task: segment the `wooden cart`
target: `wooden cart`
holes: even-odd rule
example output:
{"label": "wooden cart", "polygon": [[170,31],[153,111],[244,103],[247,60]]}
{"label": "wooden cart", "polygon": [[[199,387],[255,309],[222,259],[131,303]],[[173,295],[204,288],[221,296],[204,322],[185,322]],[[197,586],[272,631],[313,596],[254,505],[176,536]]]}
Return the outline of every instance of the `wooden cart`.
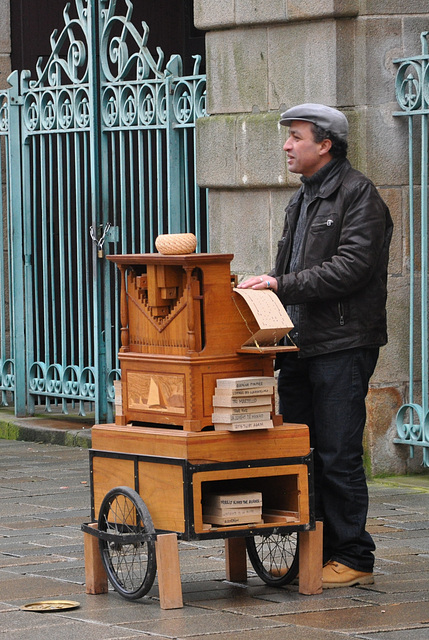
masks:
{"label": "wooden cart", "polygon": [[[213,396],[217,380],[223,378],[273,375],[273,357],[279,347],[273,343],[274,332],[264,332],[241,299],[233,293],[229,264],[232,256],[209,254],[174,256],[148,254],[110,257],[119,267],[122,278],[121,319],[122,346],[119,354],[122,376],[122,394],[118,394],[115,424],[93,426],[90,456],[91,480],[91,523],[82,526],[85,533],[85,558],[87,591],[94,594],[107,589],[106,574],[115,589],[127,599],[139,598],[152,588],[157,564],[160,599],[163,609],[183,606],[177,541],[225,538],[227,578],[244,581],[247,575],[246,548],[256,573],[269,585],[284,585],[296,577],[299,563],[300,592],[309,594],[321,591],[321,530],[314,517],[312,460],[307,426],[283,423],[272,402],[273,428],[238,432],[212,430]],[[204,523],[203,508],[208,494],[260,491],[266,515],[258,523],[228,526]],[[266,344],[249,345],[249,335],[262,336]]]}

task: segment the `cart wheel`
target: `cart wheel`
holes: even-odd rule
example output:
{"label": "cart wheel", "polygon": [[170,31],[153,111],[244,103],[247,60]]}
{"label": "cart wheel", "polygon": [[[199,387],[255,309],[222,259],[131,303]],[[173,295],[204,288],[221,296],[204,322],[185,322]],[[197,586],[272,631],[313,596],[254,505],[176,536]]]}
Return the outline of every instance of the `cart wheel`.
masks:
{"label": "cart wheel", "polygon": [[298,548],[298,533],[294,533],[258,535],[246,538],[247,551],[252,565],[259,577],[267,584],[271,586],[278,586],[289,584],[297,576],[299,567]]}
{"label": "cart wheel", "polygon": [[154,534],[155,530],[149,511],[138,493],[129,487],[124,486],[114,488],[107,493],[101,504],[98,521],[98,528],[100,532],[99,544],[103,564],[109,580],[116,591],[121,594],[124,598],[132,600],[140,598],[149,591],[155,579],[156,567],[155,542],[151,539],[144,539],[144,534]]}

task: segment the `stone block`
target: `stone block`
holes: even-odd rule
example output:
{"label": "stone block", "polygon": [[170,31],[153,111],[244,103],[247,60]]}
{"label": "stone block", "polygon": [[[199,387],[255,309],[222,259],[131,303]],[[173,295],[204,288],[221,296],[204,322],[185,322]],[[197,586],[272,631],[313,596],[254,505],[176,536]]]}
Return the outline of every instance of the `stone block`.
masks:
{"label": "stone block", "polygon": [[194,24],[197,29],[207,30],[221,28],[234,25],[235,21],[234,14],[234,3],[229,0],[194,0]]}
{"label": "stone block", "polygon": [[[410,204],[410,194],[408,188],[404,189],[405,193],[404,200],[404,224],[406,229],[405,242],[405,255],[404,259],[405,263],[404,268],[408,273],[412,268],[415,273],[420,273],[421,269],[421,189],[420,185],[413,188],[413,200]],[[411,238],[413,241],[413,248],[411,245]],[[411,217],[411,209],[413,214]]]}
{"label": "stone block", "polygon": [[276,22],[312,20],[317,19],[325,19],[329,17],[344,18],[358,15],[360,1],[356,0],[311,0],[272,0],[264,2],[257,0],[206,0],[194,0],[194,23],[198,29],[211,30],[234,26],[251,25]]}
{"label": "stone block", "polygon": [[358,20],[356,26],[356,68],[357,72],[356,87],[357,94],[356,99],[357,104],[363,104],[368,106],[381,105],[392,102],[394,95],[395,80],[397,68],[392,61],[402,55],[402,22],[400,18],[391,16],[382,19],[376,18],[372,19]]}
{"label": "stone block", "polygon": [[415,13],[418,14],[423,14],[427,13],[428,7],[426,0],[407,0],[407,4],[404,4],[403,0],[384,0],[381,2],[378,0],[365,0],[365,2],[359,2],[360,7],[359,11],[360,15],[399,15],[403,14],[408,15]]}
{"label": "stone block", "polygon": [[10,31],[11,27],[10,22],[10,3],[3,0],[0,3],[1,18],[0,23],[0,54],[6,54],[10,55],[11,49],[11,36]]}
{"label": "stone block", "polygon": [[0,89],[8,89],[10,86],[7,80],[11,72],[11,63],[10,56],[7,54],[4,55],[0,54]]}
{"label": "stone block", "polygon": [[267,29],[252,29],[251,33],[245,29],[209,33],[206,37],[206,64],[209,81],[207,88],[207,112],[213,114],[228,113],[237,113],[268,110],[268,95],[267,82],[268,70]]}
{"label": "stone block", "polygon": [[380,188],[379,191],[381,196],[389,208],[394,225],[393,235],[390,247],[389,274],[396,276],[403,275],[404,269],[404,238],[403,215],[403,190],[400,186],[395,188]]}
{"label": "stone block", "polygon": [[236,183],[236,141],[235,137],[236,127],[236,116],[213,116],[211,117],[198,119],[196,128],[197,142],[197,182],[201,187],[228,186],[233,187]]}
{"label": "stone block", "polygon": [[287,179],[286,174],[286,155],[283,149],[284,142],[287,129],[280,125],[278,111],[250,116],[239,116],[236,123],[237,159],[237,182],[243,186],[249,185],[251,187],[284,185]]}
{"label": "stone block", "polygon": [[271,223],[270,200],[269,191],[263,190],[230,191],[210,190],[209,197],[211,252],[233,253],[234,257],[230,270],[242,277],[245,275],[265,273],[271,269],[270,241]]}
{"label": "stone block", "polygon": [[287,16],[289,20],[311,20],[315,18],[340,17],[356,16],[359,12],[359,6],[361,3],[357,0],[342,0],[339,2],[336,0],[287,0]]}
{"label": "stone block", "polygon": [[412,16],[408,13],[402,18],[403,38],[403,51],[399,57],[413,57],[422,53],[421,33],[427,31],[428,25],[429,6],[426,2],[426,10],[422,15],[416,16]]}
{"label": "stone block", "polygon": [[373,384],[384,384],[395,385],[402,384],[408,379],[409,331],[409,277],[392,277],[388,277],[387,318],[388,344],[381,349],[378,363],[372,379]]}
{"label": "stone block", "polygon": [[249,275],[266,273],[273,268],[277,252],[277,246],[282,234],[284,218],[284,210],[289,200],[296,191],[293,189],[277,189],[272,191],[264,190],[226,191],[222,190],[209,190],[211,247],[212,252],[234,253],[234,258],[231,269],[242,278]]}
{"label": "stone block", "polygon": [[262,2],[259,0],[235,0],[235,20],[237,25],[252,25],[260,23],[283,22],[287,19],[287,12],[284,0],[271,0],[268,2]]}
{"label": "stone block", "polygon": [[237,116],[219,115],[197,120],[197,182],[202,187],[223,188],[227,187],[244,188],[264,187],[275,188],[286,186],[299,186],[300,182],[298,177],[287,170],[286,163],[286,155],[283,149],[288,130],[279,124],[279,112]]}
{"label": "stone block", "polygon": [[355,109],[342,109],[347,118],[349,125],[348,148],[348,158],[354,168],[364,171],[365,169],[365,162],[363,156],[360,151],[362,144],[362,139],[365,129],[362,123],[362,119],[359,111]]}
{"label": "stone block", "polygon": [[399,388],[393,387],[370,388],[367,398],[367,419],[365,437],[365,443],[366,457],[370,459],[371,473],[375,475],[388,473],[399,474],[406,473],[408,452],[406,447],[400,448],[393,443],[396,436],[396,427],[395,420],[396,414],[402,404],[402,395]]}
{"label": "stone block", "polygon": [[269,109],[277,109],[282,105],[291,106],[306,102],[318,102],[333,106],[337,105],[336,86],[335,76],[336,62],[336,25],[334,19],[318,22],[308,22],[296,23],[274,27],[269,27],[268,50],[269,61],[268,70],[268,101]]}
{"label": "stone block", "polygon": [[395,103],[387,103],[359,109],[359,122],[356,140],[357,144],[355,162],[355,166],[368,175],[376,185],[403,185],[408,183],[408,150],[406,142],[407,138],[406,123],[400,118],[395,118],[393,114],[396,108]]}
{"label": "stone block", "polygon": [[[296,188],[284,189],[278,189],[270,191],[271,226],[272,230],[271,256],[271,266],[274,267],[276,255],[277,255],[278,243],[282,236],[285,214],[285,210],[291,197],[296,193],[296,189],[299,185],[296,185]],[[299,184],[301,184],[298,177]]]}
{"label": "stone block", "polygon": [[336,23],[336,35],[335,39],[336,57],[336,63],[335,68],[331,71],[333,75],[332,81],[336,83],[336,104],[342,108],[355,105],[356,101],[356,82],[355,78],[356,72],[356,62],[355,58],[356,40],[356,20],[338,20]]}

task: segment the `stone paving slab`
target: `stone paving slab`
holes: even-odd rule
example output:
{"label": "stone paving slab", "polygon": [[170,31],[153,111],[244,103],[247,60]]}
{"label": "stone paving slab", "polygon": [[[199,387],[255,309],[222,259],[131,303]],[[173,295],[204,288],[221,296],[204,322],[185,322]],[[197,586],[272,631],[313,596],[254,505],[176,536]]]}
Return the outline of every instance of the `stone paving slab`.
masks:
{"label": "stone paving slab", "polygon": [[[183,594],[188,594],[197,598],[207,592],[218,594],[222,592],[235,592],[235,590],[240,589],[247,588],[247,584],[241,583],[237,584],[226,581],[225,578],[224,572],[218,572],[218,578],[214,580],[212,579],[213,573],[205,580],[203,579],[196,581],[193,573],[186,575],[182,570],[182,590]],[[270,588],[263,585],[262,588]]]}
{"label": "stone paving slab", "polygon": [[385,537],[393,540],[394,539],[403,537],[401,534],[406,530],[408,539],[420,537],[429,529],[429,523],[428,519],[423,521],[407,522],[401,524],[400,528],[386,524],[384,530],[382,531],[375,532],[371,531],[371,533],[380,534],[379,537],[381,538]]}
{"label": "stone paving slab", "polygon": [[125,602],[119,595],[113,592],[96,596],[89,596],[85,594],[76,598],[82,605],[80,609],[73,610],[68,613],[69,618],[103,623],[106,624],[129,624],[140,623],[144,621],[152,621],[180,619],[204,615],[207,611],[198,607],[185,606],[181,609],[162,610],[159,606],[155,606],[152,597],[144,597],[137,601],[129,601]]}
{"label": "stone paving slab", "polygon": [[416,628],[425,630],[429,635],[429,614],[427,606],[427,601],[411,603],[399,603],[383,605],[375,605],[367,607],[349,609],[346,616],[338,616],[338,610],[309,613],[292,614],[275,618],[279,621],[283,620],[284,624],[293,624],[315,628],[336,631],[357,633]]}
{"label": "stone paving slab", "polygon": [[47,616],[44,614],[38,614],[33,612],[25,611],[16,608],[3,613],[1,617],[2,625],[1,633],[12,633],[17,628],[21,631],[27,631],[28,635],[33,638],[33,630],[46,633],[49,629],[55,633],[57,633],[59,629],[54,628],[69,622],[57,616]]}
{"label": "stone paving slab", "polygon": [[46,492],[42,494],[35,492],[29,492],[26,497],[20,496],[14,501],[8,501],[13,502],[19,505],[28,505],[39,508],[47,508],[62,511],[69,509],[74,509],[77,502],[85,503],[90,501],[90,491],[89,486],[79,489],[73,487],[66,486],[62,487],[58,487],[50,493]]}
{"label": "stone paving slab", "polygon": [[[321,598],[322,594],[309,598],[304,598],[296,592],[294,598],[290,592],[282,598],[280,594],[278,598],[261,596],[255,597],[250,594],[239,598],[232,598],[229,593],[223,599],[198,599],[199,606],[215,610],[223,610],[232,613],[252,615],[252,616],[275,617],[283,614],[333,610],[338,611],[351,608],[372,606],[373,603],[361,601],[356,599],[342,597],[332,598]],[[195,604],[195,598],[191,602]]]}
{"label": "stone paving slab", "polygon": [[210,634],[221,634],[233,632],[240,632],[254,630],[264,630],[266,638],[271,629],[283,625],[272,618],[259,618],[249,615],[244,614],[236,615],[225,611],[219,612],[209,612],[205,611],[199,616],[187,616],[166,620],[138,622],[131,624],[127,622],[127,627],[133,630],[138,630],[146,632],[150,634],[160,634],[169,638],[185,638],[197,635],[203,629],[210,629]]}
{"label": "stone paving slab", "polygon": [[391,559],[378,557],[375,564],[376,570],[387,575],[399,575],[402,573],[406,573],[416,571],[417,566],[419,571],[429,571],[429,555],[419,553],[403,557],[399,560],[396,558]]}
{"label": "stone paving slab", "polygon": [[48,521],[50,522],[52,527],[64,527],[68,525],[73,525],[78,526],[79,530],[82,523],[90,521],[90,510],[89,507],[85,509],[75,509],[72,513],[56,512],[50,512],[49,517],[38,517],[32,516],[18,521],[12,517],[3,519],[2,527],[0,524],[0,530],[5,528],[8,535],[13,535],[13,532],[21,530],[20,533],[27,535],[26,531],[34,530],[36,528],[45,529]]}
{"label": "stone paving slab", "polygon": [[388,505],[384,503],[381,508],[378,509],[377,518],[379,520],[388,520],[394,523],[401,522],[401,518],[402,520],[407,521],[410,515],[411,516],[422,518],[422,513],[416,512],[415,509],[397,506]]}
{"label": "stone paving slab", "polygon": [[[0,552],[0,568],[8,568],[9,571],[22,571],[27,568],[36,571],[47,565],[41,563],[40,557],[34,556],[26,557],[18,556],[14,554],[9,554],[9,552]],[[49,560],[50,566],[55,566],[55,563],[65,563],[71,562],[69,558],[51,556]]]}
{"label": "stone paving slab", "polygon": [[404,594],[412,592],[429,592],[429,576],[427,572],[422,573],[417,573],[413,576],[412,574],[403,574],[399,577],[390,575],[386,576],[378,575],[375,584],[367,587],[368,591],[373,591],[378,592]]}
{"label": "stone paving slab", "polygon": [[426,628],[422,628],[420,629],[416,629],[384,632],[372,634],[372,633],[359,636],[365,640],[427,640],[428,636],[428,632]]}
{"label": "stone paving slab", "polygon": [[37,576],[27,575],[17,576],[13,574],[5,575],[3,571],[0,575],[2,597],[7,594],[7,602],[13,604],[20,606],[28,602],[50,599],[57,599],[65,597],[68,599],[73,595],[84,592],[84,585],[75,586],[76,584],[46,578]]}
{"label": "stone paving slab", "polygon": [[[261,635],[261,631],[255,631],[249,630],[240,632],[228,633],[222,633],[221,639],[224,640],[312,640],[347,640],[342,632],[340,633],[317,629],[313,629],[304,627],[301,628],[294,625],[289,626],[282,626],[275,628],[269,629],[269,635]],[[220,637],[213,634],[200,634],[192,637],[192,640],[219,640]]]}
{"label": "stone paving slab", "polygon": [[[12,478],[4,479],[4,478],[0,480],[1,499],[7,498],[11,496],[27,495],[30,493],[34,496],[39,496],[50,495],[56,491],[52,489],[50,478],[38,478],[37,481],[28,481],[28,478]],[[57,493],[63,493],[63,489],[57,488]]]}
{"label": "stone paving slab", "polygon": [[[57,614],[26,612],[19,611],[6,613],[4,622],[11,627],[4,630],[8,640],[45,640],[48,634],[54,639],[69,640],[81,639],[100,640],[131,640],[135,638],[143,639],[150,637],[143,634],[131,635],[129,629],[123,629],[117,626],[99,625],[92,625],[89,632],[87,621],[74,621]],[[158,636],[157,640],[162,640],[162,636]]]}
{"label": "stone paving slab", "polygon": [[[388,604],[395,604],[398,600],[398,592],[396,591],[390,593],[373,591],[358,597],[357,600],[365,603],[381,605]],[[403,591],[401,594],[401,603],[414,602],[426,602],[429,612],[429,591],[425,595],[420,589],[415,591]]]}
{"label": "stone paving slab", "polygon": [[38,543],[34,540],[26,541],[20,546],[15,544],[10,546],[8,553],[14,553],[17,557],[36,556],[43,557],[47,556],[49,557],[70,558],[82,557],[82,542],[78,543],[74,546],[70,545],[59,545],[55,547],[49,544],[49,540],[40,538]]}
{"label": "stone paving slab", "polygon": [[397,557],[409,554],[413,555],[422,552],[429,553],[429,537],[423,535],[414,539],[407,538],[406,542],[399,539],[380,539],[375,541],[379,550],[383,550],[383,555],[385,554],[389,556],[393,555]]}
{"label": "stone paving slab", "polygon": [[388,487],[394,488],[403,487],[412,488],[416,490],[429,491],[429,474],[422,472],[423,473],[404,476],[387,476],[381,479],[377,479],[372,482],[372,485],[375,490],[378,487],[384,489]]}
{"label": "stone paving slab", "polygon": [[26,576],[34,576],[45,577],[50,579],[59,580],[63,582],[69,582],[81,585],[85,585],[85,573],[84,566],[73,567],[68,563],[62,565],[60,568],[39,570],[33,569],[25,573]]}

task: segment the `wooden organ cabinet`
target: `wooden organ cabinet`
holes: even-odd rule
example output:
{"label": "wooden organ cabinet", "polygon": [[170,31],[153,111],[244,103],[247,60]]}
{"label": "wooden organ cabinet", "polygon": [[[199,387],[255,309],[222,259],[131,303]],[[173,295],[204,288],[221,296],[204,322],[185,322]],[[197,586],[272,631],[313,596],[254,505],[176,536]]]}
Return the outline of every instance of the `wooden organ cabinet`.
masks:
{"label": "wooden organ cabinet", "polygon": [[[248,376],[273,376],[273,358],[276,348],[273,342],[283,337],[290,327],[262,330],[245,300],[233,289],[234,279],[229,271],[233,255],[215,254],[188,254],[184,255],[138,254],[108,256],[118,267],[121,273],[121,346],[119,356],[122,374],[122,409],[117,412],[116,425],[152,423],[180,426],[186,431],[200,431],[212,424],[212,397],[217,378]],[[264,304],[268,295],[271,302],[278,299],[272,291],[252,292],[263,296]],[[281,417],[273,416],[275,424],[282,424]]]}

